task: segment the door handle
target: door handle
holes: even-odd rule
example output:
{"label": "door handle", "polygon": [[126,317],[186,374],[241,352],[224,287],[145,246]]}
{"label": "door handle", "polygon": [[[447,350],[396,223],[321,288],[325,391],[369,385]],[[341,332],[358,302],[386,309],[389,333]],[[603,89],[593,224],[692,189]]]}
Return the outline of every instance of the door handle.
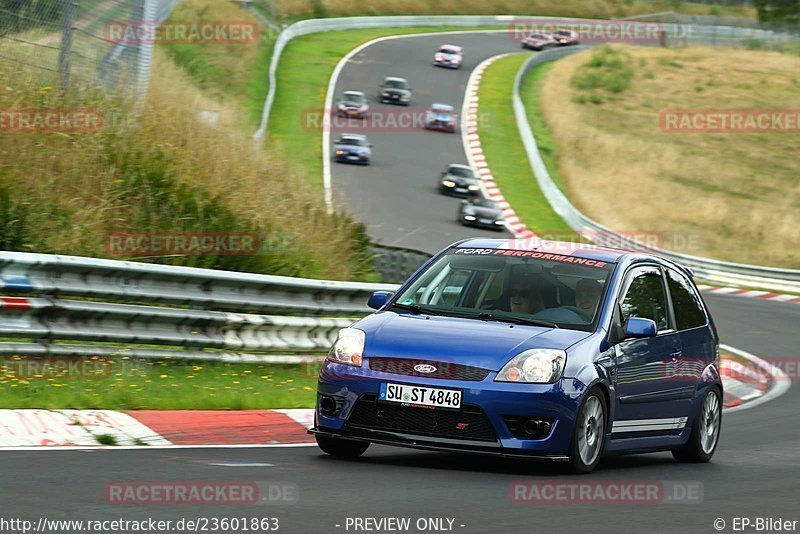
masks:
{"label": "door handle", "polygon": [[671,358],[673,362],[675,361],[682,356],[682,352],[680,349],[674,348],[670,354]]}

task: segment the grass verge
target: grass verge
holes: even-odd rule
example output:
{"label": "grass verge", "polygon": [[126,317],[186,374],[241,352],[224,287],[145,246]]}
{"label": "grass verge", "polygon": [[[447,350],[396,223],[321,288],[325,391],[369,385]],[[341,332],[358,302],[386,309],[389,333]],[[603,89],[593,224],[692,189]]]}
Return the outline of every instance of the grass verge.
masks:
{"label": "grass verge", "polygon": [[710,119],[727,110],[788,111],[798,108],[800,58],[790,53],[697,47],[671,49],[613,46],[571,56],[554,63],[538,94],[527,90],[523,95],[530,109],[531,101],[540,99],[542,118],[559,150],[554,157],[570,198],[579,209],[596,220],[620,231],[644,235],[660,249],[736,262],[794,268],[800,267],[800,235],[796,230],[800,201],[798,185],[797,134],[790,131],[741,132],[726,128],[710,134],[688,127],[669,130],[663,126],[664,117],[683,111],[716,113]]}
{"label": "grass verge", "polygon": [[288,408],[308,408],[314,405],[318,364],[281,365],[210,362],[191,362],[172,360],[137,360],[124,357],[75,359],[76,365],[56,365],[65,362],[38,358],[11,357],[0,360],[0,408],[9,409],[39,408],[46,409],[184,410],[222,410]]}
{"label": "grass verge", "polygon": [[[479,131],[482,149],[495,180],[504,196],[527,227],[539,236],[565,240],[576,239],[576,235],[551,207],[543,194],[529,165],[524,146],[518,132],[512,105],[512,87],[518,70],[529,54],[521,53],[501,58],[489,66],[482,77],[479,89]],[[552,158],[552,145],[543,142],[542,148],[548,155],[546,162]],[[539,78],[528,77],[527,83],[539,84]],[[535,129],[538,143],[539,131]]]}

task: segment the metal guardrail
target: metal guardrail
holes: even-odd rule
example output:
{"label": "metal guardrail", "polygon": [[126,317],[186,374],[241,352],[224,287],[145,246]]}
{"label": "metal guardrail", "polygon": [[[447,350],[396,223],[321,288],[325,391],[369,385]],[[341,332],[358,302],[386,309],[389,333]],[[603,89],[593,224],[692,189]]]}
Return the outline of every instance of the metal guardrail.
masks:
{"label": "metal guardrail", "polygon": [[692,268],[697,277],[714,284],[743,286],[775,291],[800,292],[800,270],[774,268],[720,261],[676,253],[645,246],[591,219],[579,211],[569,200],[557,186],[550,175],[540,153],[520,95],[520,87],[526,75],[534,68],[540,65],[588,49],[579,45],[578,47],[553,49],[532,56],[522,66],[518,72],[514,83],[512,99],[516,123],[526,151],[531,168],[544,195],[556,213],[574,230],[580,234],[591,236],[596,244],[623,247],[655,253]]}
{"label": "metal guardrail", "polygon": [[0,251],[0,292],[14,296],[0,296],[0,338],[18,339],[22,341],[0,343],[0,354],[61,355],[104,355],[122,353],[139,357],[259,361],[264,353],[282,351],[319,353],[329,348],[339,330],[370,311],[366,304],[372,291],[397,289],[394,285],[327,281],[87,258]]}
{"label": "metal guardrail", "polygon": [[[392,16],[352,17],[302,20],[287,27],[279,36],[274,47],[269,70],[269,89],[262,112],[262,118],[258,129],[254,135],[255,140],[262,140],[267,130],[271,111],[277,89],[277,71],[282,53],[291,40],[297,37],[314,33],[352,29],[448,26],[469,28],[490,27],[507,28],[511,33],[515,23],[523,25],[530,20],[544,21],[549,20],[567,23],[582,23],[603,22],[598,20],[560,17],[542,17],[499,15],[495,16],[458,16],[442,15],[440,16]],[[782,41],[788,39],[789,35],[765,30],[727,26],[710,26],[690,24],[658,23],[664,31],[666,44],[733,44],[738,41],[749,39],[776,40]]]}

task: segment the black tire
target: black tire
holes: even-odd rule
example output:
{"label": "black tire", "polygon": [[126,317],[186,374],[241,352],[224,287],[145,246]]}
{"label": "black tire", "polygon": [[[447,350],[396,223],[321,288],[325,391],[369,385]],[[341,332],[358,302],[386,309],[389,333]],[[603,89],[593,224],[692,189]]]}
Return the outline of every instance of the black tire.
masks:
{"label": "black tire", "polygon": [[[568,471],[574,474],[586,474],[592,472],[601,459],[606,439],[606,430],[608,423],[608,408],[605,397],[599,388],[593,387],[585,394],[578,411],[569,450],[569,456]],[[595,433],[595,438],[600,440],[597,449],[596,455],[592,461],[587,463],[582,459],[578,444],[583,433],[585,438],[587,430],[584,425],[580,424],[582,416],[589,406],[594,407],[599,406],[602,410],[602,421],[600,431]]]}
{"label": "black tire", "polygon": [[368,448],[370,443],[316,435],[316,441],[320,449],[324,452],[332,456],[343,458],[356,458],[362,455]]}
{"label": "black tire", "polygon": [[[679,462],[696,463],[707,463],[713,456],[718,444],[721,432],[722,420],[722,401],[720,392],[717,387],[711,387],[707,392],[694,419],[692,427],[692,431],[686,445],[678,449],[672,451],[673,458]],[[713,438],[713,442],[709,448],[708,444],[704,445],[704,436],[709,422],[707,410],[707,404],[711,395],[716,396],[716,425]]]}

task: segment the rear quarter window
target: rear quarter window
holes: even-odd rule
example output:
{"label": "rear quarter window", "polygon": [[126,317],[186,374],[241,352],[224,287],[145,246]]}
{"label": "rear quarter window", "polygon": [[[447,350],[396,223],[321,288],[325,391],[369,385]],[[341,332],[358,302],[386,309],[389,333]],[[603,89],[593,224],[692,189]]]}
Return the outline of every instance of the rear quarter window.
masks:
{"label": "rear quarter window", "polygon": [[675,316],[676,326],[677,330],[684,330],[706,325],[706,315],[701,302],[690,282],[682,275],[671,269],[666,269],[667,273],[667,281],[672,300]]}

